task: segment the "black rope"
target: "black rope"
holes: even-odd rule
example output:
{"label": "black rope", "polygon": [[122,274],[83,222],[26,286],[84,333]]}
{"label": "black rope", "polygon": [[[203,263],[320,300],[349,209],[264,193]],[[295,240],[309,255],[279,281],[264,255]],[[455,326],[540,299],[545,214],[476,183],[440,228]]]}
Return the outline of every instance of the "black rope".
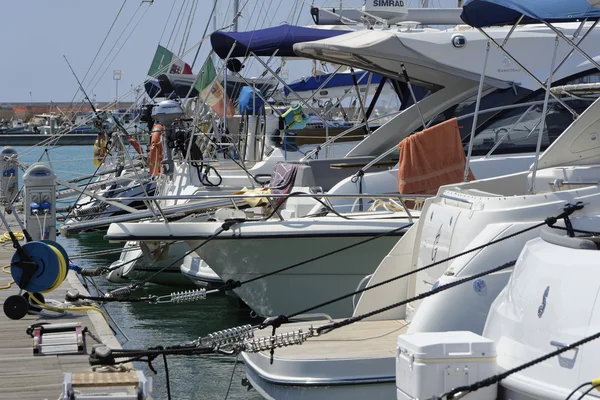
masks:
{"label": "black rope", "polygon": [[364,319],[418,300],[426,298],[438,293],[449,289],[469,281],[498,272],[505,269],[512,267],[516,264],[516,260],[515,260],[489,270],[443,285],[441,285],[436,288],[413,297],[372,311],[358,316],[352,317],[316,328],[316,331],[320,334],[328,333],[336,329],[355,323]]}
{"label": "black rope", "polygon": [[163,353],[162,355],[164,364],[166,381],[167,397],[168,400],[171,400],[171,391],[169,373],[167,359],[167,358],[166,354]]}
{"label": "black rope", "polygon": [[87,296],[79,294],[80,293],[73,295],[68,292],[65,296],[65,300],[69,302],[75,302],[79,300],[87,300],[101,302],[125,302],[123,301],[130,302],[153,302],[155,298],[151,297],[144,297],[134,298],[130,297],[126,298],[117,297],[97,296]]}
{"label": "black rope", "polygon": [[590,385],[592,385],[592,382],[586,382],[580,385],[576,388],[567,396],[565,400],[570,400],[571,397],[578,391],[584,387]]}
{"label": "black rope", "polygon": [[[570,231],[574,233],[579,233],[584,235],[593,236],[600,236],[600,232],[589,231],[571,228],[564,227],[558,226],[552,226],[553,229],[562,230],[564,230],[568,232]],[[570,236],[573,237],[575,236]]]}
{"label": "black rope", "polygon": [[584,392],[582,394],[577,400],[581,400],[582,399],[593,390],[599,387],[600,387],[600,383],[596,384],[591,387]]}
{"label": "black rope", "polygon": [[486,247],[514,237],[526,232],[536,229],[547,223],[543,222],[522,230],[505,237],[474,248],[427,265],[397,276],[388,279],[378,283],[328,301],[308,308],[298,312],[285,316],[280,316],[267,318],[261,325],[261,329],[270,325],[279,326],[295,316],[307,313],[316,309],[368,291],[392,282],[412,275],[425,270],[468,254],[482,249]]}
{"label": "black rope", "polygon": [[89,357],[89,362],[91,366],[100,365],[115,365],[138,361],[142,361],[147,363],[152,371],[156,374],[156,370],[152,367],[151,362],[159,356],[172,355],[184,355],[188,356],[215,353],[215,349],[207,347],[200,347],[194,344],[185,344],[166,347],[158,346],[146,349],[110,349],[105,346],[93,349]]}
{"label": "black rope", "polygon": [[448,392],[438,397],[433,397],[432,400],[448,399],[452,399],[459,394],[469,393],[494,384],[498,383],[509,376],[559,355],[565,352],[576,348],[582,345],[597,339],[600,338],[600,332],[573,343],[567,346],[558,349],[545,355],[530,361],[514,368],[472,384],[455,388]]}
{"label": "black rope", "polygon": [[[553,226],[559,219],[566,218],[574,212],[583,208],[583,204],[579,201],[576,205],[566,204],[562,213],[555,217],[549,217],[543,222],[513,233],[504,237],[451,256],[444,259],[391,278],[378,283],[339,297],[288,315],[283,315],[267,318],[260,326],[260,330],[272,325],[276,328],[289,321],[289,319],[302,314],[305,314],[316,309],[376,288],[400,279],[404,278],[446,262],[453,260],[460,257],[498,243],[507,240],[545,225]],[[464,278],[468,280],[476,279],[479,275],[483,276],[493,272],[488,271],[484,273]],[[438,289],[419,295],[427,297],[432,293],[437,293]],[[406,303],[399,304],[397,303],[389,306],[388,310],[397,307]],[[506,265],[500,266],[498,270],[508,268]],[[378,310],[373,315],[387,310],[386,308],[382,311]],[[460,282],[459,284],[467,280],[463,280],[452,283]],[[226,285],[232,283],[228,281]],[[413,301],[415,299],[406,301]]]}
{"label": "black rope", "polygon": [[415,223],[411,223],[394,229],[390,231],[384,232],[363,240],[314,257],[310,259],[299,262],[253,278],[248,279],[244,281],[237,281],[229,280],[222,286],[216,289],[222,291],[231,290],[252,282],[286,271],[318,260],[350,249],[372,241],[382,237],[394,234],[413,225]]}
{"label": "black rope", "polygon": [[234,360],[234,364],[230,378],[227,391],[224,399],[226,400],[228,399],[231,388],[234,375],[238,361],[238,357],[240,356],[236,356],[236,359]]}
{"label": "black rope", "polygon": [[[239,162],[227,152],[224,152],[223,155],[231,160],[240,168],[256,183],[262,186],[262,182],[259,181],[256,177],[256,176],[251,173],[250,172],[243,164]],[[209,141],[213,142],[214,145],[218,147],[219,145],[217,141],[212,137],[209,135],[204,135]]]}
{"label": "black rope", "polygon": [[118,299],[122,301],[131,301],[129,295],[140,286],[148,282],[156,276],[176,264],[180,262],[187,256],[211,241],[225,231],[229,230],[233,225],[246,221],[239,219],[226,219],[217,232],[209,237],[177,259],[170,264],[158,270],[148,277],[140,281],[134,283],[128,286],[116,289],[108,293],[110,297]]}

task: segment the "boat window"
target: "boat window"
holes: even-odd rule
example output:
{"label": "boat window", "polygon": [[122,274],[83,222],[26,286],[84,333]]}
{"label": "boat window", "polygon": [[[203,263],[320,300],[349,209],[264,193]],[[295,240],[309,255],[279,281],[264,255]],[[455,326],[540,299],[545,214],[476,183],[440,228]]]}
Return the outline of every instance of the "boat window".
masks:
{"label": "boat window", "polygon": [[[478,128],[473,144],[473,155],[483,155],[488,154],[490,150],[494,149],[493,154],[534,152],[536,148],[541,120],[545,91],[541,90],[524,99],[520,103],[540,102],[534,105],[524,105],[518,108],[509,109],[501,112]],[[550,96],[542,138],[542,150],[548,147],[573,121],[571,113],[561,104]],[[561,96],[562,100],[579,114],[586,110],[594,99],[578,98],[567,96]],[[600,71],[564,82],[564,84],[571,84],[600,82]],[[466,149],[468,145],[468,137],[463,140]]]}

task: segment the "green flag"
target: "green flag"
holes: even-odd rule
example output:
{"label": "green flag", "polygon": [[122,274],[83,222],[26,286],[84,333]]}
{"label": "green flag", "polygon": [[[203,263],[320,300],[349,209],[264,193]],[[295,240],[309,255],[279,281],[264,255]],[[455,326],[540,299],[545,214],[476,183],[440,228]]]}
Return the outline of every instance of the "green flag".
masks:
{"label": "green flag", "polygon": [[171,62],[173,58],[173,53],[164,47],[158,45],[156,52],[149,70],[148,75],[154,77],[160,73],[166,73],[167,69]]}
{"label": "green flag", "polygon": [[[228,117],[232,117],[234,113],[234,107],[230,100],[226,95],[224,90],[221,84],[217,78],[217,74],[211,58],[209,57],[204,64],[200,72],[194,87],[199,93],[199,98],[209,106],[220,116],[227,114]],[[227,108],[225,114],[225,108],[224,99],[227,103]]]}
{"label": "green flag", "polygon": [[205,62],[200,71],[199,76],[196,83],[194,87],[200,94],[203,90],[210,86],[216,77],[216,71],[213,63],[211,58],[209,56]]}

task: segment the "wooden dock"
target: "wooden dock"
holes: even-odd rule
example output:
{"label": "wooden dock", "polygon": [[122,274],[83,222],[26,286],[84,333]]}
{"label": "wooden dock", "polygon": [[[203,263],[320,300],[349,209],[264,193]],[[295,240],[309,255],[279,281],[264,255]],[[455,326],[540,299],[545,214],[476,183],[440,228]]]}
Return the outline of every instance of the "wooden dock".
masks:
{"label": "wooden dock", "polygon": [[[100,313],[89,311],[74,311],[62,318],[44,318],[38,315],[28,315],[20,320],[11,320],[0,312],[0,398],[4,400],[29,400],[58,399],[63,391],[64,373],[86,373],[86,375],[74,375],[74,378],[87,381],[114,381],[117,377],[124,378],[126,374],[130,380],[135,377],[135,373],[93,372],[88,360],[88,355],[96,342],[89,336],[85,335],[87,354],[63,355],[33,355],[33,339],[26,333],[26,329],[33,324],[42,322],[57,323],[79,322],[86,327],[102,342],[111,348],[120,348],[120,345]],[[46,299],[50,298],[64,302],[65,291],[76,288],[80,294],[89,295],[74,272],[70,271],[67,278],[58,289],[45,295]],[[14,250],[10,241],[0,245],[0,264],[4,266],[10,263]],[[18,293],[18,287],[13,283],[9,289],[0,290],[0,301],[3,305],[6,298]],[[0,271],[0,287],[6,287],[12,280],[11,275]],[[102,388],[102,393],[124,393],[124,387],[108,386]],[[0,223],[0,236],[7,229]],[[10,225],[15,221],[14,217],[7,215]],[[132,364],[125,364],[127,370],[133,370]],[[126,393],[135,394],[132,386]],[[19,230],[17,225],[11,229]],[[84,391],[93,389],[81,389]]]}
{"label": "wooden dock", "polygon": [[98,135],[96,134],[74,134],[54,135],[32,134],[0,134],[0,146],[32,146],[48,140],[54,136],[58,137],[53,141],[53,145],[62,146],[68,146],[91,145],[94,143]]}

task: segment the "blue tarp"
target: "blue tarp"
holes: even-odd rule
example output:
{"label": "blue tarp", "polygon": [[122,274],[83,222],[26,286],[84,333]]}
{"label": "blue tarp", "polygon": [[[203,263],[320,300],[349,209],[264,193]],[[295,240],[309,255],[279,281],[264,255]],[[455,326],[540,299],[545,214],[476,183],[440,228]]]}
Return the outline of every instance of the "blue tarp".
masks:
{"label": "blue tarp", "polygon": [[[331,74],[323,74],[307,78],[289,85],[291,89],[296,92],[307,91],[313,91],[319,88]],[[347,73],[341,73],[335,75],[325,86],[324,88],[342,87],[349,86],[353,86],[354,84],[351,74]],[[356,78],[360,85],[365,85],[369,82],[369,77],[364,75],[370,73],[366,71],[360,71],[356,73]],[[374,73],[371,79],[371,84],[379,84],[383,76]],[[287,87],[284,90],[285,95],[288,96],[290,91]]]}
{"label": "blue tarp", "polygon": [[483,27],[497,25],[508,25],[516,23],[521,15],[525,15],[521,23],[535,23],[540,21],[553,22],[563,22],[586,18],[593,19],[600,19],[600,8],[590,4],[589,0],[466,0],[464,4],[461,19],[466,23],[474,27]]}
{"label": "blue tarp", "polygon": [[[260,112],[264,105],[262,98],[255,94],[252,88],[247,86],[243,86],[240,91],[238,100],[239,106],[239,111],[241,115],[245,112],[250,115],[254,115]],[[263,95],[259,88],[255,90],[258,94]],[[257,106],[255,111],[254,106]]]}
{"label": "blue tarp", "polygon": [[276,27],[244,32],[226,32],[220,31],[214,32],[211,36],[211,44],[216,54],[222,59],[226,58],[234,43],[236,44],[234,49],[230,57],[244,57],[251,51],[258,56],[270,56],[278,49],[277,56],[282,57],[297,57],[293,50],[293,45],[297,43],[320,40],[336,36],[341,34],[348,33],[348,31],[336,30],[329,30],[308,28],[284,24]]}

